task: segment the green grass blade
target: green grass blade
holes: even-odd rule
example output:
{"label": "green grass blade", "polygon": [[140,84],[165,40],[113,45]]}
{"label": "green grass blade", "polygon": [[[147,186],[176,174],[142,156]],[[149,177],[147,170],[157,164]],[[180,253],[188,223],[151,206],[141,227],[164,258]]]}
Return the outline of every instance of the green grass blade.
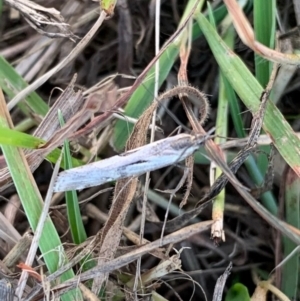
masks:
{"label": "green grass blade", "polygon": [[[275,0],[263,1],[258,0],[254,0],[253,10],[254,18],[254,28],[255,36],[256,40],[269,47],[272,48],[274,47],[275,39],[275,4],[276,6]],[[255,54],[255,72],[256,78],[263,87],[267,85],[269,80],[272,68],[273,63],[270,62]]]}
{"label": "green grass blade", "polygon": [[[42,139],[32,136],[31,135],[14,130],[7,128],[2,128],[0,134],[0,144],[3,145],[12,146],[31,149],[37,149],[40,145],[45,143],[46,142]],[[60,150],[56,149],[46,156],[47,160],[55,164],[60,155]],[[82,165],[84,163],[82,161],[74,158],[71,158],[73,167],[77,167]],[[64,164],[64,158],[62,161],[62,168]]]}
{"label": "green grass blade", "polygon": [[25,148],[33,149],[37,149],[39,145],[40,145],[46,142],[45,141],[39,138],[34,137],[28,134],[19,132],[15,130],[8,129],[2,128],[0,134],[0,144],[8,145]]}
{"label": "green grass blade", "polygon": [[[78,192],[74,191],[67,191],[65,194],[66,198],[67,212],[70,229],[73,241],[76,245],[84,242],[87,238],[87,237],[82,220],[77,193]],[[67,140],[65,140],[64,145],[64,168],[65,170],[73,168],[71,157],[69,144]],[[61,112],[59,112],[59,120],[62,126],[64,125],[64,121]]]}
{"label": "green grass blade", "polygon": [[[285,182],[285,212],[286,222],[298,229],[300,229],[300,180],[298,176],[290,169],[289,169],[286,176]],[[290,298],[296,300],[300,298],[299,284],[299,261],[300,259],[298,250],[284,265],[282,272],[282,291]],[[295,249],[297,245],[287,237],[283,237],[284,247],[283,245],[284,258],[287,258]]]}
{"label": "green grass blade", "polygon": [[[56,149],[49,154],[46,157],[47,160],[52,163],[56,163],[59,157],[61,151],[58,149]],[[71,159],[72,161],[72,166],[75,167],[83,166],[84,162],[78,159],[72,157]],[[62,168],[64,168],[65,161],[64,157],[62,160],[61,167]]]}
{"label": "green grass blade", "polygon": [[[222,72],[221,71],[219,78],[219,91],[217,111],[216,124],[216,138],[214,139],[215,143],[220,144],[226,142],[226,138],[228,135],[228,99],[226,93]],[[212,218],[215,222],[215,224],[212,228],[212,236],[216,241],[225,239],[224,235],[223,224],[224,217],[225,199],[225,187],[215,198],[213,203],[212,212]],[[224,39],[228,46],[233,48],[234,39],[234,35],[233,31],[227,30]],[[209,17],[210,22],[215,29],[216,27],[215,20],[210,5],[208,5]],[[214,177],[213,181],[216,181],[218,177],[222,176],[222,170],[217,166],[213,175]]]}
{"label": "green grass blade", "polygon": [[[269,47],[273,49],[275,42],[275,4],[276,6],[275,0],[263,1],[258,0],[254,0],[254,5],[253,9],[254,17],[254,28],[255,36],[256,40]],[[255,54],[255,76],[257,80],[258,80],[262,87],[266,87],[268,83],[272,69],[273,63],[266,60],[259,56],[260,55]],[[258,165],[262,173],[265,174],[268,167],[268,161],[267,157],[263,154],[258,154]],[[260,150],[268,155],[270,152],[270,146],[260,146]]]}
{"label": "green grass blade", "polygon": [[[13,98],[17,93],[27,87],[28,85],[26,82],[15,70],[4,58],[0,56],[0,86],[5,93],[9,98]],[[36,92],[32,92],[26,98],[26,104],[20,101],[18,105],[22,112],[29,117],[29,113],[33,112],[40,115],[45,116],[49,108],[47,104],[40,98]]]}
{"label": "green grass blade", "polygon": [[[253,113],[258,112],[260,104],[260,99],[263,89],[259,83],[238,56],[235,55],[226,45],[204,16],[205,15],[199,14],[196,17],[197,21],[205,36],[216,59],[222,71],[232,86],[249,110]],[[263,126],[264,130],[269,134],[274,144],[287,163],[300,175],[300,140],[295,134],[290,126],[284,118],[281,113],[272,102],[268,102]]]}
{"label": "green grass blade", "polygon": [[[225,90],[223,81],[223,77],[224,76],[220,75],[219,93],[218,102],[217,114],[216,123],[216,133],[217,137],[214,139],[216,143],[220,144],[226,142],[226,138],[228,135],[228,101]],[[215,198],[213,203],[212,214],[213,220],[222,224],[223,225],[225,203],[225,187]],[[215,180],[222,175],[222,170],[217,166],[215,170],[214,180]],[[215,239],[223,239],[222,235],[221,237],[217,237],[218,233],[214,233]],[[223,226],[222,227],[223,232]]]}
{"label": "green grass blade", "polygon": [[[67,210],[68,220],[73,242],[78,245],[86,241],[87,235],[84,226],[83,221],[80,210],[78,197],[76,191],[66,191],[65,195]],[[69,142],[66,140],[64,143],[64,170],[73,168],[73,159],[70,152]],[[85,257],[85,258],[81,260],[81,271],[85,271],[95,266],[96,266],[96,262],[92,258],[90,255]],[[61,112],[59,112],[59,118],[61,125],[64,125],[64,121]]]}

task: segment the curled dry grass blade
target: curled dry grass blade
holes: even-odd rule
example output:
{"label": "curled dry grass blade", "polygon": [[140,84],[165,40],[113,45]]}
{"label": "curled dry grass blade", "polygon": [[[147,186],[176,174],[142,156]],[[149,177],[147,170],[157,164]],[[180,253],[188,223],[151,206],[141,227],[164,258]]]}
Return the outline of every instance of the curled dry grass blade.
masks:
{"label": "curled dry grass blade", "polygon": [[274,50],[270,48],[255,40],[255,36],[252,28],[249,22],[245,16],[243,12],[236,1],[237,0],[224,0],[227,7],[228,11],[232,17],[233,22],[237,32],[244,43],[259,55],[271,61],[283,64],[287,64],[298,65],[300,64],[300,54],[285,54]]}
{"label": "curled dry grass blade", "polygon": [[[128,102],[125,108],[125,114],[134,118],[138,118],[153,101],[153,94],[155,82],[155,69],[154,62],[151,62],[151,68],[147,72],[146,76],[133,93]],[[162,84],[168,75],[179,53],[179,48],[181,44],[180,35],[176,40],[167,45],[163,52],[159,58],[160,73],[159,76],[159,87]],[[129,124],[124,121],[118,120],[114,129],[114,147],[119,151],[123,149],[128,138],[133,128],[133,125]],[[224,6],[222,6],[214,11],[214,15],[217,23],[221,21],[227,13]],[[181,21],[180,26],[189,14],[196,2],[190,0],[186,7],[186,10]],[[193,34],[192,36],[193,40],[200,36],[202,34],[196,23],[193,27]]]}

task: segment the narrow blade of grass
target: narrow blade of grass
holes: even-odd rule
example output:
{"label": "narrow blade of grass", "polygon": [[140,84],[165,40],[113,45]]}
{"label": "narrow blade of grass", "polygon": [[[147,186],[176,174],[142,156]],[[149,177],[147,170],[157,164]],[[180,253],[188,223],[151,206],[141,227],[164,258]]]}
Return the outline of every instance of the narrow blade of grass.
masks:
{"label": "narrow blade of grass", "polygon": [[[269,47],[273,49],[275,41],[275,0],[263,1],[258,0],[254,0],[253,10],[254,16],[254,27],[256,40]],[[273,63],[266,60],[260,56],[255,53],[255,70],[256,78],[263,87],[267,85],[269,80],[272,68]]]}
{"label": "narrow blade of grass", "polygon": [[[27,87],[28,85],[26,82],[15,70],[4,58],[0,56],[0,86],[4,92],[8,95],[8,97],[12,98],[20,91]],[[19,107],[25,115],[29,116],[29,113],[33,112],[40,115],[45,116],[48,110],[48,105],[40,98],[36,92],[31,92],[26,98],[26,104],[22,102],[18,104]]]}
{"label": "narrow blade of grass", "polygon": [[[83,221],[80,210],[78,197],[76,191],[66,191],[65,195],[67,210],[68,220],[73,242],[78,245],[86,241],[87,235],[84,226]],[[69,142],[66,140],[64,143],[64,151],[63,155],[64,159],[64,168],[65,170],[73,168],[73,164],[71,155],[70,151]],[[81,261],[82,266],[81,270],[85,271],[95,266],[96,265],[95,261],[91,260],[91,256],[88,256]],[[65,124],[61,112],[59,112],[59,118],[61,126]]]}
{"label": "narrow blade of grass", "polygon": [[0,144],[8,145],[25,148],[32,149],[37,149],[39,145],[40,145],[46,142],[45,141],[39,138],[34,137],[28,134],[19,132],[15,130],[7,129],[3,128],[1,131],[0,136]]}
{"label": "narrow blade of grass", "polygon": [[[266,1],[254,0],[253,13],[254,11],[254,30],[256,39],[263,44],[273,49],[275,41],[275,0]],[[255,75],[261,86],[265,88],[267,85],[271,74],[273,63],[268,61],[264,59],[259,55],[255,54]],[[268,158],[264,155],[270,153],[270,146],[260,146],[260,150],[264,153],[258,154],[258,165],[262,173],[265,174],[267,170],[268,166]]]}
{"label": "narrow blade of grass", "polygon": [[[38,149],[38,146],[47,142],[42,139],[35,137],[31,135],[14,130],[7,128],[3,128],[1,129],[0,138],[0,143],[1,145],[12,146],[29,149]],[[60,151],[61,150],[57,149],[47,155],[46,158],[49,161],[55,164],[60,155]],[[74,158],[71,158],[73,167],[81,166],[82,164],[83,163],[79,160]],[[62,161],[62,168],[64,164],[64,158]]]}
{"label": "narrow blade of grass", "polygon": [[[285,181],[285,212],[286,222],[291,225],[299,229],[300,229],[300,180],[298,176],[289,168]],[[294,299],[292,298],[298,299],[300,295],[299,290],[299,252],[297,252],[284,264],[282,272],[282,290],[289,298]],[[283,240],[284,245],[283,249],[284,253],[284,258],[286,258],[294,251],[297,246],[293,241],[286,237],[284,237]]]}
{"label": "narrow blade of grass", "polygon": [[[65,193],[66,199],[67,211],[69,224],[72,237],[74,243],[77,244],[83,243],[87,238],[87,237],[82,220],[82,217],[80,211],[77,193],[76,191],[68,191]],[[63,155],[64,157],[64,168],[65,170],[73,168],[70,151],[69,142],[65,139],[64,146],[64,151]],[[63,116],[59,110],[59,120],[62,127],[64,123]]]}
{"label": "narrow blade of grass", "polygon": [[[217,137],[213,140],[218,144],[226,142],[226,138],[228,135],[228,100],[224,83],[224,77],[221,72],[219,76],[219,91],[217,112],[216,123],[216,133]],[[225,197],[225,187],[216,197],[213,203],[212,214],[212,218],[215,222],[212,228],[211,234],[213,238],[217,241],[224,240],[225,236],[223,228],[224,219]],[[234,34],[233,30],[227,30],[224,37],[225,41],[229,47],[233,47],[234,38]],[[222,175],[222,170],[218,166],[212,170],[215,170],[213,177],[213,182]],[[214,28],[216,28],[213,14],[209,5],[209,12],[210,22]]]}

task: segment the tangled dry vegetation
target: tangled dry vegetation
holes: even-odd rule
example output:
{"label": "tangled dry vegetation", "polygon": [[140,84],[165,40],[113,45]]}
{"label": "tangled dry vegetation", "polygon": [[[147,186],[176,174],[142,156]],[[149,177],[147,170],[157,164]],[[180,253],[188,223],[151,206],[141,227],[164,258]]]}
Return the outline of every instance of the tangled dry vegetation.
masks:
{"label": "tangled dry vegetation", "polygon": [[[114,8],[115,1],[101,1],[104,8],[100,13],[99,2],[89,0],[73,1],[41,0],[34,3],[26,0],[3,0],[0,24],[0,82],[1,92],[0,141],[2,152],[0,169],[1,197],[0,292],[1,300],[54,300],[59,297],[63,300],[221,300],[223,292],[227,300],[255,300],[267,300],[269,290],[280,300],[299,296],[298,281],[299,257],[289,265],[280,265],[299,243],[299,208],[298,199],[299,153],[297,136],[299,108],[297,104],[299,57],[271,51],[255,41],[254,37],[236,6],[236,0],[214,1],[210,4],[199,1],[161,1],[160,11],[156,11],[155,1],[118,0]],[[300,18],[292,1],[276,1],[277,21],[285,31],[295,26]],[[253,23],[253,1],[241,1],[249,20]],[[209,23],[196,5],[201,6],[203,12],[213,11],[215,20]],[[268,69],[267,80],[263,83],[257,71],[258,67]],[[227,45],[218,39],[214,21]],[[285,66],[288,80],[278,79]],[[224,5],[233,17],[236,34]],[[256,67],[253,52],[260,54]],[[297,40],[288,40],[289,46],[295,46]],[[280,111],[289,118],[290,124],[285,121]]]}

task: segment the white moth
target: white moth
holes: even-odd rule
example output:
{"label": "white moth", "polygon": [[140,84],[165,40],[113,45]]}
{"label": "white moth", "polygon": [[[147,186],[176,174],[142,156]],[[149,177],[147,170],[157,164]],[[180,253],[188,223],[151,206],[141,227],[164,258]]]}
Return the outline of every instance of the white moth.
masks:
{"label": "white moth", "polygon": [[145,173],[168,166],[181,161],[195,152],[203,142],[209,138],[209,134],[213,132],[214,128],[205,135],[197,135],[181,134],[154,142],[146,145],[106,159],[61,172],[58,176],[54,185],[54,192],[58,192],[65,191],[82,189],[95,186],[120,179],[134,176],[138,176]]}

